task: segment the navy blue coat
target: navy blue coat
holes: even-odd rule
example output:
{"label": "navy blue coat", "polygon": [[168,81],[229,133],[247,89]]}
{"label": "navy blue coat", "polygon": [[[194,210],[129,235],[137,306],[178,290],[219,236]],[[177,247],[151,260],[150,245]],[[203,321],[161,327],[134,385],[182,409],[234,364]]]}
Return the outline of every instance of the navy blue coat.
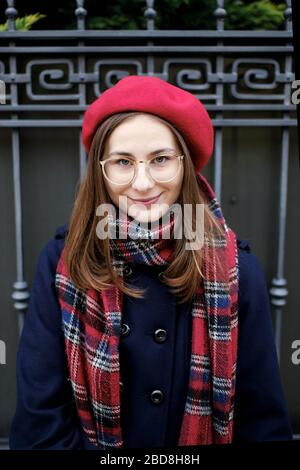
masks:
{"label": "navy blue coat", "polygon": [[[124,296],[120,350],[121,396],[121,416],[124,447],[176,447],[178,440],[188,383],[191,325],[190,304],[176,305],[175,297],[159,280],[160,267],[128,265],[126,269],[126,278],[134,284],[147,289],[147,301]],[[66,226],[62,226],[56,232],[55,238],[49,241],[40,254],[31,293],[29,308],[19,345],[17,361],[17,406],[10,433],[10,448],[15,449],[96,449],[86,438],[80,425],[68,376],[60,309],[55,290],[55,271],[64,243]],[[269,300],[263,272],[247,241],[238,240],[239,272],[239,299],[238,308],[239,322],[235,417],[234,424],[234,442],[272,441],[292,439],[290,423],[280,378],[269,308]]]}

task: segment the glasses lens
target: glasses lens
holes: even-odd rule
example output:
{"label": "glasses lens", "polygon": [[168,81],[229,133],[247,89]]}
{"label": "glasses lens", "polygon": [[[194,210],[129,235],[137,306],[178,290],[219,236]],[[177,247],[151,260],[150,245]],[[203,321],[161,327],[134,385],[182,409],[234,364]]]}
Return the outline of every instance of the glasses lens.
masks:
{"label": "glasses lens", "polygon": [[[171,155],[160,155],[150,159],[148,168],[151,176],[156,182],[172,180],[178,173],[180,165],[179,159],[175,156]],[[125,158],[117,158],[115,159],[109,159],[104,161],[104,172],[107,178],[112,182],[118,184],[128,184],[133,180],[135,171],[135,165],[133,161]]]}
{"label": "glasses lens", "polygon": [[166,181],[170,180],[175,177],[179,169],[180,164],[179,160],[176,156],[166,155],[161,155],[151,159],[149,166],[150,173],[153,179],[157,181]]}
{"label": "glasses lens", "polygon": [[108,179],[117,184],[125,184],[130,182],[134,175],[134,164],[130,160],[122,158],[116,159],[110,159],[104,162],[104,171]]}

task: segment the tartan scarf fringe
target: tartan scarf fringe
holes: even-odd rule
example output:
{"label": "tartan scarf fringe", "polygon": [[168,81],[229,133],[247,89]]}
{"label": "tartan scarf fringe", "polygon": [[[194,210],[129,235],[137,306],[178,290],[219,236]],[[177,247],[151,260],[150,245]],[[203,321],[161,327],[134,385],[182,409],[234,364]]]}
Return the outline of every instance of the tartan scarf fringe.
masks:
{"label": "tartan scarf fringe", "polygon": [[[212,245],[204,236],[204,278],[193,298],[191,313],[192,317],[192,344],[188,390],[178,446],[213,444],[227,444],[232,443],[237,350],[238,318],[238,261],[236,237],[233,231],[227,227],[219,204],[211,187],[200,173],[197,177],[198,184],[207,201],[208,206],[224,229],[224,237],[214,237]],[[56,269],[55,286],[62,313],[62,323],[65,339],[65,347],[71,383],[78,413],[83,430],[90,442],[102,449],[123,448],[121,421],[119,342],[122,314],[122,293],[113,285],[100,293],[91,288],[83,292],[76,288],[69,277],[64,260],[63,249]],[[122,277],[125,262],[143,263],[150,265],[167,265],[173,256],[172,239],[162,239],[162,232],[169,229],[173,235],[174,220],[159,227],[159,239],[153,239],[151,233],[142,230],[138,239],[117,239],[112,241],[113,263],[114,268]],[[217,268],[215,261],[216,251],[221,258],[224,267],[221,274]],[[118,219],[110,222],[117,225],[121,223]]]}

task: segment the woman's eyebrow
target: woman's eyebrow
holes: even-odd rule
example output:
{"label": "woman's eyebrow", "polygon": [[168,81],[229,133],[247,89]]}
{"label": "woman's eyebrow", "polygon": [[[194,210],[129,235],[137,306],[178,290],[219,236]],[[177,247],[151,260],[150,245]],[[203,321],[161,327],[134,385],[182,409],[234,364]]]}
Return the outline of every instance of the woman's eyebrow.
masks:
{"label": "woman's eyebrow", "polygon": [[[149,156],[155,155],[155,154],[168,151],[176,152],[176,150],[172,148],[163,148],[151,152],[150,154],[149,152]],[[108,155],[108,156],[117,155],[127,156],[134,157],[134,155],[128,152],[116,151],[114,151],[109,154]]]}

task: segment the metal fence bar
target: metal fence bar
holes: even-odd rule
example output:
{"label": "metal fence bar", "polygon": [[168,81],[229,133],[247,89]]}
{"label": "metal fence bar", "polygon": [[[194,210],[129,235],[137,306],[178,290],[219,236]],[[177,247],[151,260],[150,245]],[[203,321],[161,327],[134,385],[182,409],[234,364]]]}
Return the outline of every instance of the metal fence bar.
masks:
{"label": "metal fence bar", "polygon": [[[278,237],[277,262],[276,276],[272,280],[270,291],[271,304],[275,307],[275,337],[278,360],[280,363],[281,355],[282,319],[284,306],[286,305],[288,293],[287,285],[287,281],[284,276],[285,246],[286,219],[287,205],[288,179],[289,150],[290,132],[289,127],[283,127],[282,132],[281,155],[280,187],[279,202]],[[286,25],[286,30],[291,31],[292,25],[291,21],[292,19],[291,0],[287,0],[287,7],[285,11]],[[292,70],[292,58],[289,56],[285,56],[285,72],[289,74]],[[285,104],[290,103],[290,88],[285,83],[284,88],[285,99],[284,100]],[[289,118],[288,112],[283,114],[284,118]]]}
{"label": "metal fence bar", "polygon": [[7,54],[67,54],[82,53],[86,54],[95,53],[93,54],[105,53],[110,54],[115,53],[119,53],[121,48],[123,53],[127,53],[132,55],[136,53],[150,53],[154,54],[161,53],[183,53],[194,54],[205,53],[216,54],[214,53],[224,54],[237,53],[235,54],[248,53],[262,54],[293,53],[293,46],[229,46],[225,45],[221,46],[172,46],[168,45],[164,46],[153,45],[133,46],[106,46],[34,46],[20,46],[12,45],[9,47],[0,47],[0,54]]}
{"label": "metal fence bar", "polygon": [[[289,127],[297,127],[297,119],[242,119],[211,119],[214,127],[280,127],[284,126]],[[9,128],[13,127],[15,128],[28,127],[26,128],[35,127],[80,127],[82,124],[82,120],[78,119],[43,119],[45,120],[37,119],[30,119],[26,120],[16,119],[5,119],[0,121],[0,127]]]}
{"label": "metal fence bar", "polygon": [[9,450],[9,443],[7,438],[0,438],[0,450]]}
{"label": "metal fence bar", "polygon": [[245,30],[225,30],[221,31],[211,30],[156,30],[149,29],[145,30],[58,30],[42,30],[16,31],[13,32],[9,31],[1,32],[1,36],[5,39],[45,39],[49,40],[64,39],[75,39],[82,38],[86,39],[97,38],[119,38],[123,39],[132,38],[171,38],[175,37],[182,38],[211,38],[227,40],[228,39],[238,39],[242,40],[254,38],[261,39],[292,39],[293,36],[292,31],[278,30],[280,31],[259,31],[247,30],[245,35]]}
{"label": "metal fence bar", "polygon": [[[154,26],[154,21],[156,14],[156,12],[154,8],[154,0],[146,0],[146,5],[147,7],[145,11],[144,16],[146,17],[147,23],[147,31],[154,30],[155,24]],[[146,64],[147,74],[150,75],[154,75],[154,58],[152,54],[147,54]],[[153,41],[149,40],[148,39],[147,46],[147,47],[151,49],[154,45]]]}
{"label": "metal fence bar", "polygon": [[[215,140],[214,163],[214,188],[217,198],[221,202],[222,169],[223,138],[223,127],[217,127],[215,131]],[[214,13],[217,19],[217,31],[221,31],[224,30],[224,19],[226,15],[226,12],[224,8],[224,0],[217,0],[217,8]],[[216,83],[216,103],[217,107],[221,106],[223,105],[224,89],[223,82]],[[216,76],[222,78],[224,71],[224,59],[223,55],[218,55],[216,59]],[[216,112],[216,119],[223,119],[223,112]],[[223,47],[223,42],[218,40],[217,47]]]}
{"label": "metal fence bar", "polygon": [[[260,105],[258,104],[252,105],[243,104],[245,105],[224,104],[222,105],[206,104],[205,108],[209,111],[276,111],[295,111],[295,105],[267,104]],[[45,112],[54,111],[61,112],[72,111],[77,112],[86,110],[86,105],[57,105],[47,105],[49,104],[41,105],[24,105],[20,104],[18,105],[2,105],[0,109],[4,111],[18,111],[18,113],[22,112],[33,111],[38,111]]]}
{"label": "metal fence bar", "polygon": [[[75,15],[77,16],[77,26],[78,30],[85,30],[85,18],[87,14],[87,11],[84,7],[84,0],[76,0],[77,7],[75,11]],[[82,143],[81,134],[81,130],[79,130],[78,138],[79,150],[79,164],[80,180],[82,181],[85,172],[86,166],[86,155],[85,150]],[[86,84],[83,82],[79,84],[79,106],[84,107],[86,106]],[[86,72],[85,57],[83,53],[78,56],[78,71],[80,77],[84,77]],[[78,47],[84,47],[84,43],[81,39],[78,43]],[[82,120],[83,115],[80,113],[80,119]]]}
{"label": "metal fence bar", "polygon": [[[28,287],[27,283],[24,279],[23,256],[22,229],[22,210],[21,187],[20,160],[20,148],[19,129],[12,127],[12,147],[13,169],[14,195],[15,223],[16,262],[16,280],[13,285],[14,290],[12,294],[12,297],[14,301],[14,307],[18,313],[18,324],[20,334],[23,327],[24,319],[24,315],[28,305],[27,301],[29,297]],[[14,0],[7,0],[8,7],[5,12],[8,19],[8,26],[10,30],[15,30],[15,18],[17,15],[17,11],[14,7]],[[18,93],[17,84],[11,84],[11,101],[13,105],[18,106]],[[16,57],[12,54],[9,58],[10,73],[13,75],[17,75],[17,68]],[[16,121],[18,118],[17,114],[13,114],[12,119]],[[14,42],[9,43],[13,49],[14,46]]]}

